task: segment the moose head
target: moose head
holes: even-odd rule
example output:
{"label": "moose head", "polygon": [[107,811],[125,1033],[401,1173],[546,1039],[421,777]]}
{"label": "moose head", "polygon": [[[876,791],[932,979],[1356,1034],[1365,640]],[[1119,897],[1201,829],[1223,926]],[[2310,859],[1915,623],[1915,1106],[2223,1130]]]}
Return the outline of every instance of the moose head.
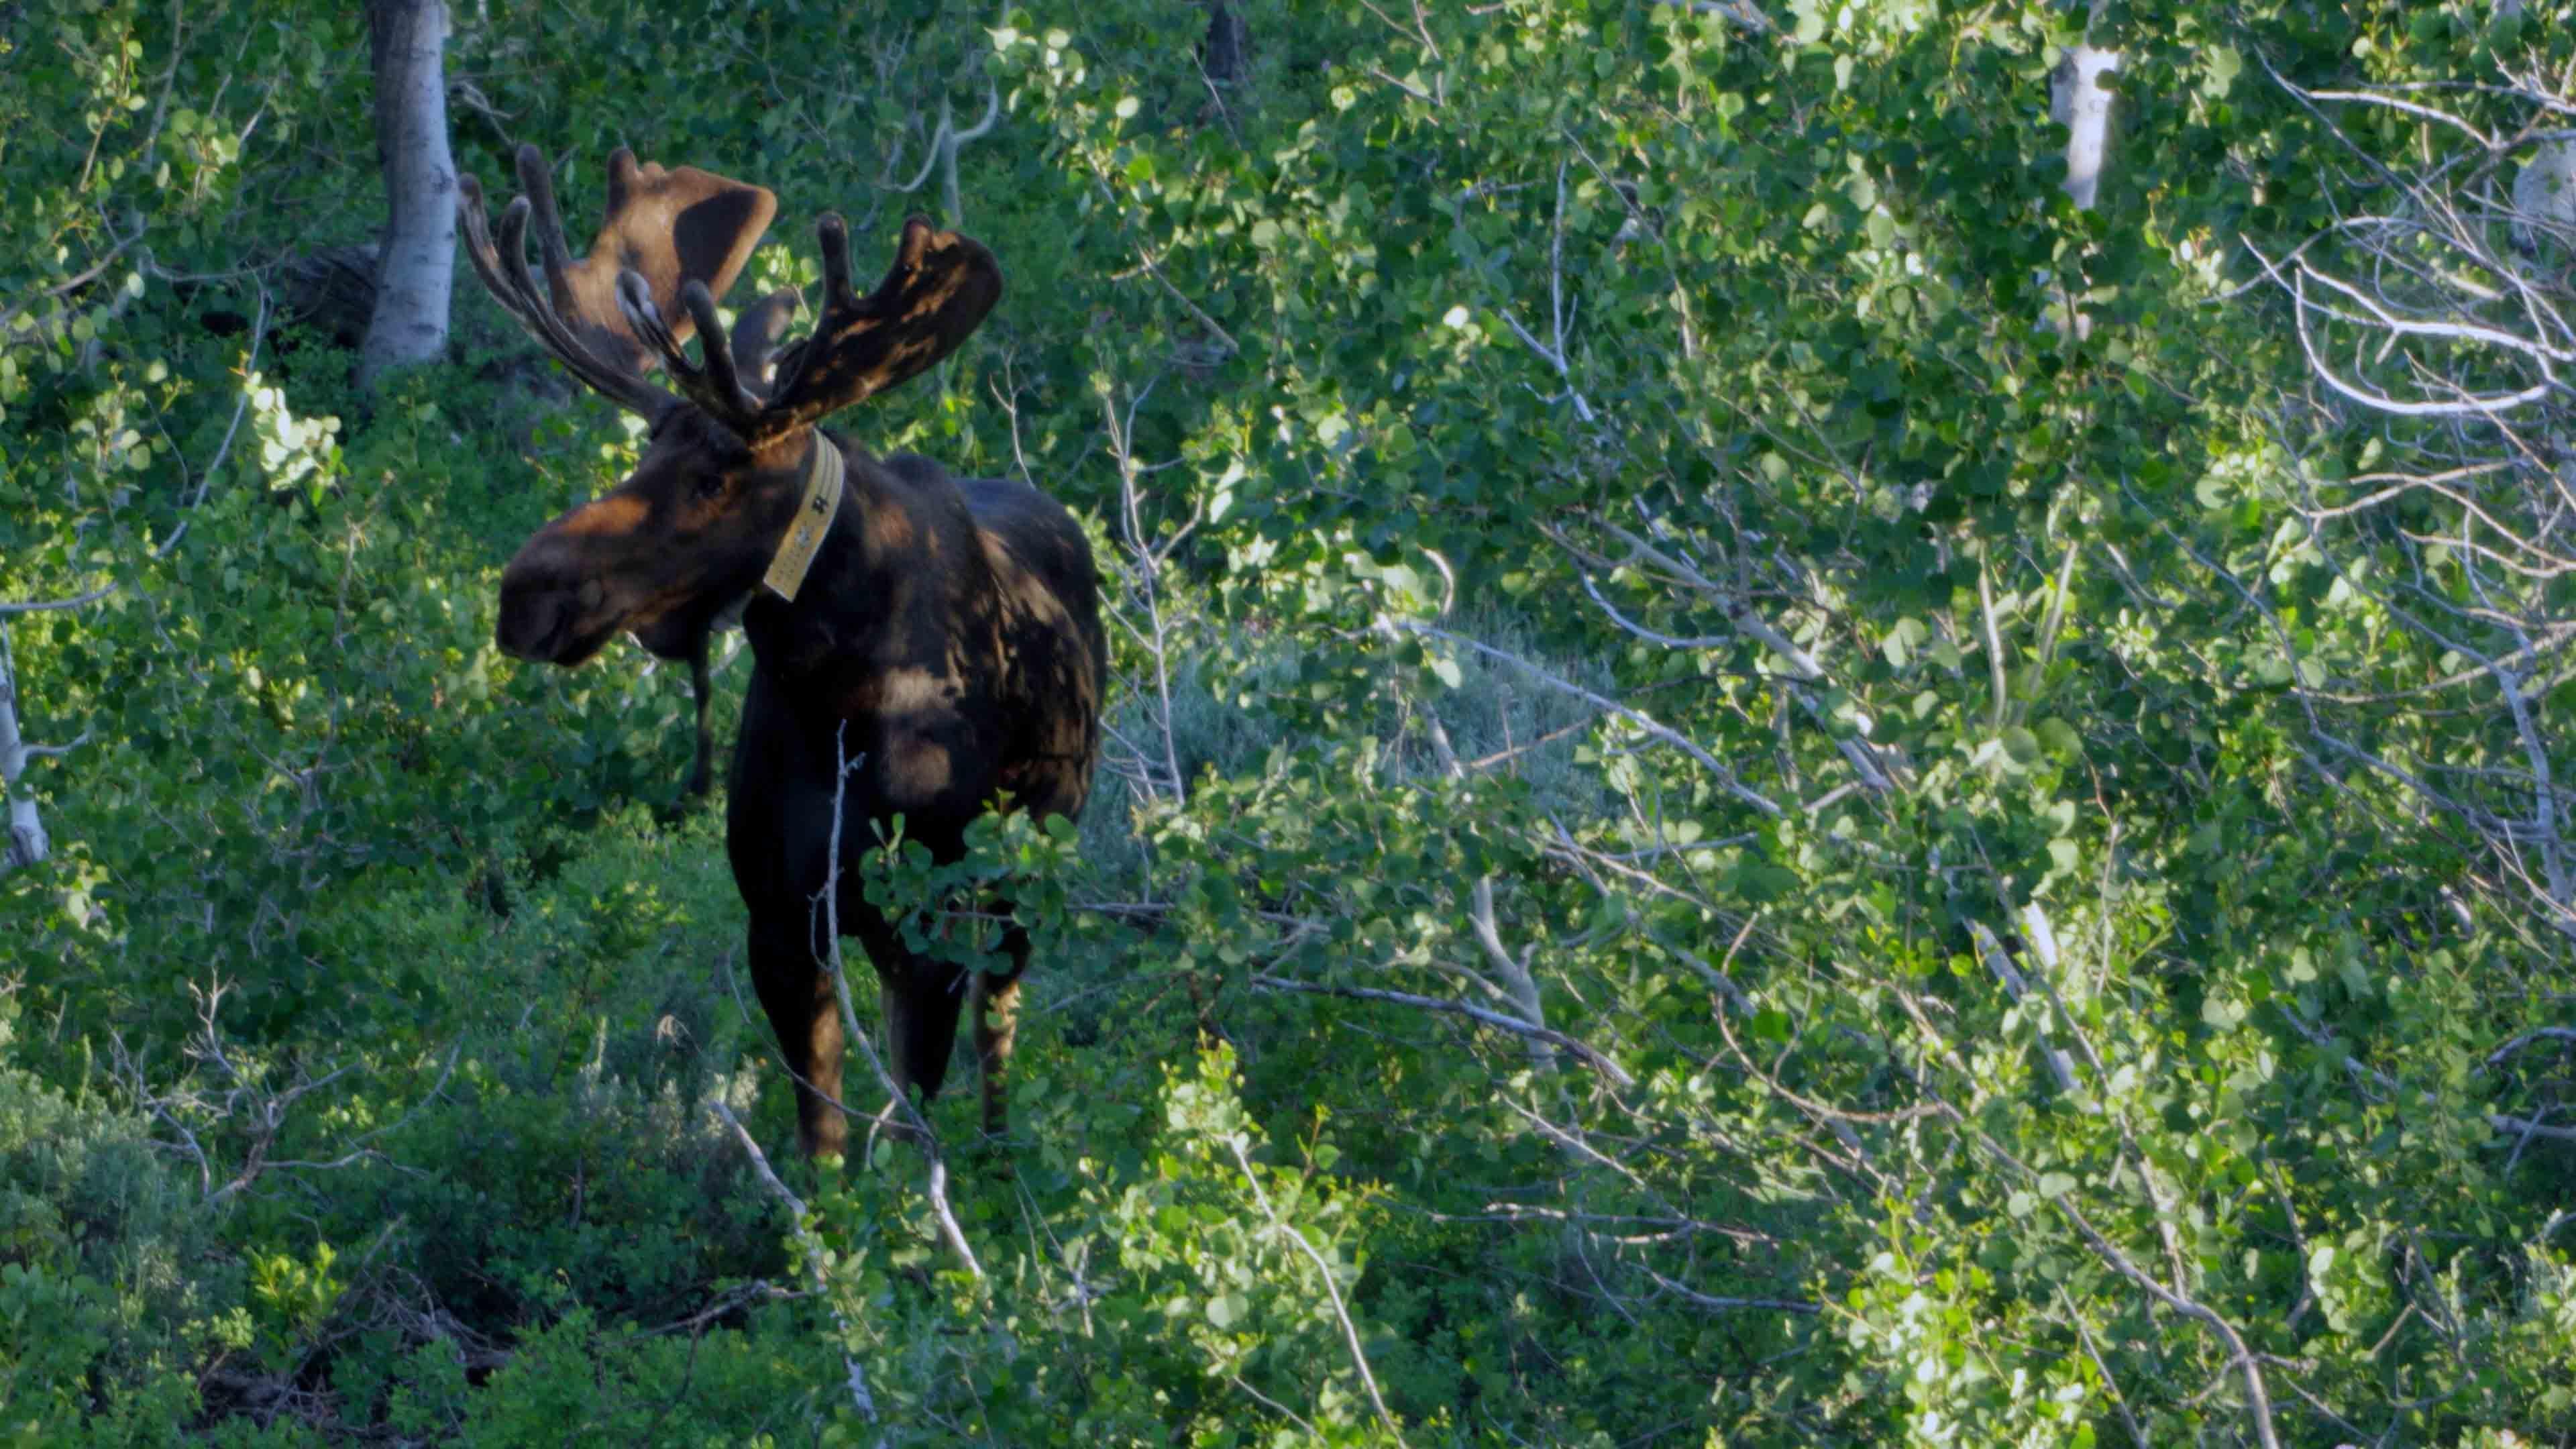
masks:
{"label": "moose head", "polygon": [[[662,658],[691,658],[717,616],[761,585],[803,508],[813,512],[820,475],[839,461],[814,443],[818,421],[935,365],[970,334],[1000,296],[1001,273],[983,246],[914,217],[904,225],[892,269],[866,297],[851,289],[847,230],[837,214],[818,223],[826,292],[817,325],[803,341],[779,345],[800,300],[792,290],[771,295],[743,313],[728,334],[715,307],[776,213],[772,192],[690,167],[643,166],[623,147],[609,158],[607,215],[586,257],[570,258],[544,157],[531,145],[516,153],[522,193],[489,228],[478,183],[465,177],[460,208],[471,258],[487,288],[572,374],[649,423],[649,444],[635,470],[610,491],[548,523],[525,543],[504,571],[496,642],[509,654],[533,661],[578,666],[623,632]],[[535,224],[547,281],[542,292],[526,260],[525,233]],[[695,333],[702,357],[694,364],[681,349]]]}

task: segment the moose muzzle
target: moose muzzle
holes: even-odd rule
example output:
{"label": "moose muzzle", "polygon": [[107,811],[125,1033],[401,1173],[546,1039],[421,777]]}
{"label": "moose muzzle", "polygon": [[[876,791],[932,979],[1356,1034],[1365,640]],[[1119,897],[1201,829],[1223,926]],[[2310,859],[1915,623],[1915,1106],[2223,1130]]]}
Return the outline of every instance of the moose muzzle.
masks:
{"label": "moose muzzle", "polygon": [[597,652],[616,631],[614,621],[604,618],[605,586],[596,578],[583,579],[562,569],[550,550],[537,548],[542,538],[525,547],[504,571],[495,641],[505,653],[524,660],[569,666],[581,663]]}

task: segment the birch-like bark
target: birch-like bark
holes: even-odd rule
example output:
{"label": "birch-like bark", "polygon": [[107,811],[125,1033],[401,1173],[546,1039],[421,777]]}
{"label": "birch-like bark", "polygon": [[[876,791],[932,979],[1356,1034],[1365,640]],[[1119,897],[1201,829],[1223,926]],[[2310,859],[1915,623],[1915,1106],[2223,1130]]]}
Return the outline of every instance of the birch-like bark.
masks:
{"label": "birch-like bark", "polygon": [[376,89],[375,126],[389,214],[385,243],[380,253],[375,304],[359,363],[358,382],[370,389],[387,371],[440,356],[447,337],[455,244],[457,178],[448,142],[442,46],[450,30],[445,0],[370,0],[368,12]]}
{"label": "birch-like bark", "polygon": [[[2051,116],[2070,130],[2066,154],[2067,173],[2063,187],[2077,209],[2089,211],[2095,206],[2100,181],[2109,159],[2112,94],[2103,79],[2120,67],[2120,52],[2092,45],[2089,40],[2067,48],[2051,78]],[[2091,319],[2082,311],[2077,295],[2081,288],[2062,275],[2054,282],[2056,313],[2048,320],[2067,335],[2080,340],[2090,335]],[[2097,1],[2092,11],[2097,24],[2102,7]]]}
{"label": "birch-like bark", "polygon": [[2103,79],[2121,66],[2121,52],[2084,43],[2068,48],[2052,80],[2052,117],[2069,128],[2065,190],[2078,210],[2092,210],[2109,152],[2109,121],[2113,96]]}
{"label": "birch-like bark", "polygon": [[32,794],[20,788],[19,782],[32,753],[23,736],[18,716],[16,681],[5,619],[0,619],[0,799],[7,802],[7,834],[5,850],[0,850],[0,876],[44,860],[50,853],[49,840]]}

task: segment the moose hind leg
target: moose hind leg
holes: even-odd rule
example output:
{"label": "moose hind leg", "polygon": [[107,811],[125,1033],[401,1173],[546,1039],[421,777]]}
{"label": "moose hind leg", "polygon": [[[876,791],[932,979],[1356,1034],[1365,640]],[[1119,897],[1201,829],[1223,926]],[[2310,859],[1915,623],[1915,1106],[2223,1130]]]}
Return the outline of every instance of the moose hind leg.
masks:
{"label": "moose hind leg", "polygon": [[1006,932],[1002,943],[1011,963],[1005,972],[981,970],[973,972],[972,994],[974,1039],[979,1063],[983,1124],[987,1136],[999,1136],[1007,1129],[1007,1064],[1014,1049],[1021,979],[1027,968],[1031,946],[1027,931],[1015,925]]}
{"label": "moose hind leg", "polygon": [[848,1126],[838,1102],[842,1099],[843,1030],[831,977],[818,962],[812,933],[796,924],[765,923],[755,915],[748,936],[748,957],[755,990],[777,1035],[787,1070],[795,1083],[800,1149],[808,1156],[844,1154]]}

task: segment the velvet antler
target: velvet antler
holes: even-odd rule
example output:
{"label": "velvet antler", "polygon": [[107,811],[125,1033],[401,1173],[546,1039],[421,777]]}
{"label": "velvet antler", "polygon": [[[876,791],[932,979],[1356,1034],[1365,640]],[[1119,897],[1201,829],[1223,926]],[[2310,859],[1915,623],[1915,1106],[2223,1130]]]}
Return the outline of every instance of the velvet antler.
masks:
{"label": "velvet antler", "polygon": [[[609,160],[608,215],[587,256],[575,262],[566,246],[547,167],[534,146],[521,146],[516,162],[524,193],[503,213],[496,246],[487,229],[481,190],[471,177],[463,179],[460,209],[474,266],[496,298],[572,372],[603,395],[652,417],[678,400],[646,377],[658,363],[680,395],[748,442],[777,437],[900,383],[939,362],[968,337],[999,298],[1003,280],[993,257],[980,244],[914,216],[905,223],[892,266],[874,291],[861,298],[851,288],[848,231],[838,215],[826,215],[818,227],[826,279],[824,308],[813,335],[780,350],[775,347],[798,303],[792,291],[771,295],[739,318],[730,338],[719,326],[716,305],[776,212],[773,193],[693,168],[641,165],[622,147]],[[526,260],[525,233],[533,220],[543,255],[547,283],[541,291]],[[694,332],[701,340],[699,361],[691,361],[684,346]]]}
{"label": "velvet antler", "polygon": [[957,233],[935,230],[917,215],[905,222],[893,264],[873,293],[859,298],[851,290],[848,233],[838,214],[826,214],[817,227],[827,286],[823,312],[813,334],[780,354],[776,380],[760,425],[772,433],[808,423],[898,384],[939,362],[966,339],[997,302],[1003,286],[998,264],[983,246]]}
{"label": "velvet antler", "polygon": [[[690,167],[668,168],[640,163],[623,147],[608,158],[608,213],[587,255],[576,262],[569,254],[546,163],[534,146],[522,145],[515,158],[523,193],[505,210],[495,247],[478,182],[462,178],[459,207],[474,268],[502,306],[583,382],[626,407],[654,417],[675,399],[645,378],[654,363],[671,359],[701,318],[692,294],[705,297],[704,317],[713,351],[721,351],[721,333],[712,330],[713,299],[731,284],[776,212],[772,192]],[[541,292],[526,260],[525,233],[534,220],[547,278]],[[674,377],[695,402],[707,383],[674,370]],[[633,324],[638,310],[656,320],[651,330]]]}

